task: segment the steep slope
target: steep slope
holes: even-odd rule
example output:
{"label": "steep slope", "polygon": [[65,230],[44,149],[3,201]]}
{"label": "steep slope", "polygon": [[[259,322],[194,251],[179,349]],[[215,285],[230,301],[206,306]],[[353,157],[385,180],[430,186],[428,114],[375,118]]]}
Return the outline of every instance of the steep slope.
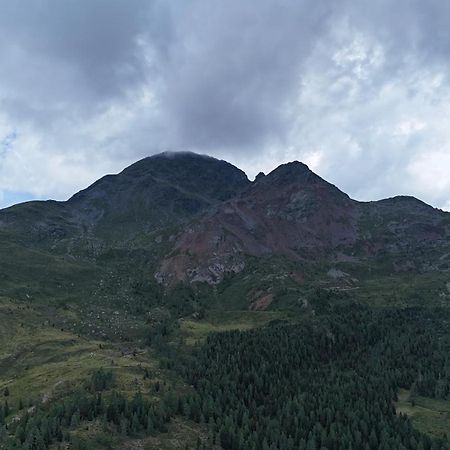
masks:
{"label": "steep slope", "polygon": [[317,257],[324,254],[326,250],[339,244],[350,244],[354,242],[356,234],[356,209],[353,201],[345,194],[310,171],[305,164],[294,162],[279,167],[265,177],[258,177],[249,190],[220,206],[218,210],[208,215],[202,220],[195,223],[179,237],[173,256],[165,260],[158,275],[159,279],[169,284],[176,280],[183,280],[216,282],[221,280],[225,272],[239,272],[244,266],[245,255],[260,257],[277,253],[296,259]]}
{"label": "steep slope", "polygon": [[390,268],[395,271],[417,271],[421,272],[434,271],[448,271],[450,267],[450,214],[434,208],[413,197],[405,196],[399,196],[378,201],[358,204],[359,214],[359,246],[356,250],[365,258],[375,257],[387,259],[391,264]]}
{"label": "steep slope", "polygon": [[18,289],[31,297],[40,292],[59,296],[61,283],[72,287],[73,296],[85,295],[85,287],[90,292],[119,267],[127,284],[132,285],[158,258],[159,248],[169,244],[157,233],[170,234],[197,214],[220,202],[236,195],[250,184],[245,174],[227,162],[191,153],[165,153],[140,160],[117,175],[107,175],[65,202],[48,201],[23,203],[0,211],[0,235],[2,251],[0,269],[0,278],[5,281],[0,287],[0,291],[7,295],[18,295]]}
{"label": "steep slope", "polygon": [[[285,164],[250,183],[244,173],[227,162],[191,153],[164,153],[139,161],[118,174],[106,176],[65,202],[29,202],[0,211],[0,230],[3,252],[0,276],[10,285],[26,285],[27,272],[37,286],[61,285],[67,279],[70,286],[97,286],[120,273],[115,292],[125,290],[124,298],[132,298],[127,286],[158,281],[161,285],[172,286],[180,282],[220,282],[225,275],[243,272],[250,257],[262,262],[274,256],[305,265],[321,264],[330,267],[342,263],[351,263],[367,269],[380,270],[385,274],[408,271],[448,271],[450,259],[450,214],[435,209],[412,197],[397,197],[376,202],[358,202],[315,174],[299,161]],[[91,277],[87,283],[85,271],[88,266]]]}
{"label": "steep slope", "polygon": [[230,164],[210,157],[191,153],[163,153],[139,161],[116,175],[108,175],[102,178],[86,189],[76,194],[66,202],[28,202],[0,211],[0,228],[12,230],[23,239],[34,242],[47,241],[54,243],[71,237],[79,237],[84,234],[86,238],[92,237],[124,241],[128,240],[139,232],[146,232],[184,221],[218,202],[228,199],[247,187],[249,181],[244,173]]}
{"label": "steep slope", "polygon": [[147,232],[186,220],[217,203],[234,196],[247,187],[249,181],[244,173],[229,163],[205,156],[188,153],[164,153],[152,157],[146,158],[132,165],[117,175],[107,175],[88,188],[73,196],[66,204],[73,211],[73,217],[88,229],[93,228],[98,235],[126,241],[136,233]]}
{"label": "steep slope", "polygon": [[260,257],[278,255],[308,263],[323,261],[330,263],[347,262],[366,263],[388,258],[388,270],[414,269],[419,270],[445,269],[445,262],[450,250],[450,214],[435,209],[412,197],[402,197],[367,203],[357,202],[312,172],[303,163],[293,162],[279,167],[265,177],[258,177],[250,188],[193,224],[178,237],[174,251],[163,262],[156,276],[159,281],[169,285],[182,281],[205,281],[209,283],[220,282],[226,273],[239,273],[245,266],[245,261],[248,256]]}

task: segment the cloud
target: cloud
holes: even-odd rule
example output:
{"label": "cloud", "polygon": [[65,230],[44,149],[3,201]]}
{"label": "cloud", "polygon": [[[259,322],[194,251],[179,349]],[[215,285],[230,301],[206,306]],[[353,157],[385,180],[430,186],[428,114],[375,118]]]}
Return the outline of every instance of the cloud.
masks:
{"label": "cloud", "polygon": [[5,206],[12,197],[8,192],[23,192],[35,197],[66,198],[107,172],[115,172],[139,158],[163,150],[193,150],[232,160],[252,176],[261,170],[268,171],[286,160],[300,159],[354,197],[365,200],[400,194],[413,194],[438,207],[449,207],[450,191],[448,182],[450,130],[448,126],[450,87],[449,81],[450,7],[444,0],[387,2],[314,0],[258,1],[176,0],[172,2],[129,0],[31,0],[25,4],[11,0],[0,0],[0,188]]}
{"label": "cloud", "polygon": [[325,29],[330,11],[328,4],[318,1],[313,9],[310,3],[289,1],[278,3],[263,0],[259,2],[195,2],[188,12],[183,11],[183,18],[179,18],[179,35],[182,43],[173,50],[165,77],[169,87],[163,94],[163,109],[167,121],[174,119],[174,131],[179,144],[189,143],[197,148],[238,148],[264,145],[267,140],[277,139],[281,141],[289,128],[290,116],[288,109],[289,97],[296,86],[305,61],[314,43],[315,37]]}
{"label": "cloud", "polygon": [[108,99],[123,93],[129,85],[144,77],[146,72],[145,63],[139,52],[138,40],[146,28],[144,2],[119,0],[112,2],[105,0],[85,1],[69,0],[62,2],[51,0],[31,0],[25,5],[11,1],[3,1],[0,6],[0,35],[2,39],[1,53],[3,61],[6,65],[2,78],[14,97],[19,87],[31,100],[48,101],[52,103],[73,102],[78,105],[82,102],[90,103]]}

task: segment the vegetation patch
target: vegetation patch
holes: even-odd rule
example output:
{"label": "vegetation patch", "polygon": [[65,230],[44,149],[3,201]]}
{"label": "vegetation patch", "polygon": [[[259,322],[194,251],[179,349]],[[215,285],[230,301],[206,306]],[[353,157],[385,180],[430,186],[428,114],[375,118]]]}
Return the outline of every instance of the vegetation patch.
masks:
{"label": "vegetation patch", "polygon": [[205,319],[198,320],[190,319],[184,319],[180,321],[180,331],[187,345],[192,345],[198,343],[204,342],[207,337],[210,333],[237,330],[243,331],[259,327],[280,319],[284,319],[288,317],[288,313],[281,311],[231,311],[211,310]]}
{"label": "vegetation patch", "polygon": [[450,401],[425,397],[412,394],[410,390],[400,389],[398,396],[398,400],[395,405],[398,414],[404,414],[408,416],[416,429],[422,432],[441,438],[448,437],[450,433]]}

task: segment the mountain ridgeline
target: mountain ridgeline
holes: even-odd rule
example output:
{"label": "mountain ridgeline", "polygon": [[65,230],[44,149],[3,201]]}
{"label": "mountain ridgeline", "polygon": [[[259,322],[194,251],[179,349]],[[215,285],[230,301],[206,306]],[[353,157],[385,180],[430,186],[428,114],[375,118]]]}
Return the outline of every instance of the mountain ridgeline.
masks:
{"label": "mountain ridgeline", "polygon": [[357,202],[298,162],[285,164],[251,182],[243,172],[227,162],[191,153],[164,153],[141,160],[116,175],[105,176],[65,202],[41,201],[22,203],[0,211],[0,448],[5,450],[70,448],[76,450],[133,448],[171,450],[340,450],[449,450],[450,415],[450,215],[409,196],[370,202]]}
{"label": "mountain ridgeline", "polygon": [[252,275],[270,262],[270,273],[282,277],[287,275],[301,284],[313,269],[315,276],[348,287],[368,273],[381,275],[447,273],[450,268],[450,214],[434,208],[412,197],[401,196],[374,202],[358,202],[315,174],[305,164],[294,162],[282,165],[267,175],[262,174],[251,183],[244,172],[224,161],[192,153],[164,153],[140,160],[116,175],[107,175],[65,202],[37,201],[20,204],[0,211],[0,241],[3,255],[0,270],[3,294],[32,296],[52,292],[52,284],[69,284],[73,292],[80,288],[87,297],[98,288],[99,281],[107,272],[124,271],[126,266],[132,266],[127,283],[136,277],[169,289],[179,285],[211,285]]}

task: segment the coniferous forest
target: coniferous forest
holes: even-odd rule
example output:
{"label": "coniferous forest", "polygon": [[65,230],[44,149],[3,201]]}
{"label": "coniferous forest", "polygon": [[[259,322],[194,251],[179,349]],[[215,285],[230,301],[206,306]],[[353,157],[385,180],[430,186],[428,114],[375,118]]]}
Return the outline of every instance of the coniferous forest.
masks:
{"label": "coniferous forest", "polygon": [[130,399],[115,390],[114,373],[107,371],[96,371],[88,381],[69,397],[23,414],[19,420],[12,422],[7,420],[10,408],[6,401],[0,410],[1,435],[4,449],[43,449],[69,442],[73,449],[87,449],[70,431],[83,423],[96,421],[122,435],[136,437],[163,433],[173,417],[181,416],[207,427],[208,437],[197,442],[197,449],[254,450],[316,450],[360,449],[365,450],[439,450],[450,449],[447,437],[433,438],[414,429],[408,417],[397,413],[394,404],[400,388],[410,389],[412,394],[433,398],[450,399],[450,343],[437,313],[415,308],[376,311],[365,307],[355,306],[350,309],[337,307],[330,313],[299,322],[275,321],[261,328],[248,331],[232,331],[210,334],[206,341],[189,354],[162,346],[167,366],[175,373],[180,374],[193,389],[182,394],[168,386],[158,402],[151,401],[140,393]]}
{"label": "coniferous forest", "polygon": [[207,422],[213,431],[215,442],[227,449],[292,449],[321,450],[356,449],[373,450],[412,449],[422,450],[450,448],[448,441],[433,440],[413,430],[407,417],[396,415],[394,404],[399,388],[411,388],[414,393],[431,397],[450,398],[450,364],[448,343],[439,338],[438,325],[432,318],[424,322],[423,311],[413,309],[377,312],[362,308],[349,312],[338,312],[323,322],[288,325],[279,324],[248,332],[229,332],[210,336],[193,361],[187,375],[197,391],[186,401],[185,413],[195,420]]}

